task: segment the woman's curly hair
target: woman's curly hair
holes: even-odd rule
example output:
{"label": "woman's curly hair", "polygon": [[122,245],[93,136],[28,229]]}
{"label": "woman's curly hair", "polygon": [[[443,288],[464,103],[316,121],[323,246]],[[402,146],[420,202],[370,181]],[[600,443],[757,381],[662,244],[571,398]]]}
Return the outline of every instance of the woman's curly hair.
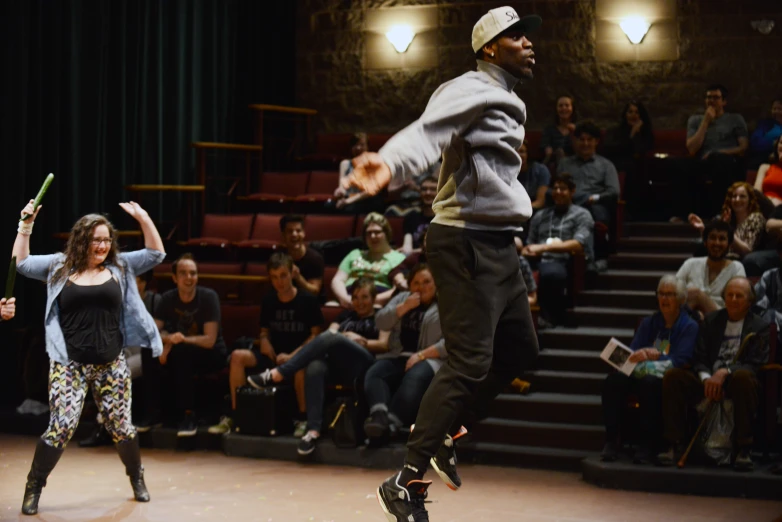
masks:
{"label": "woman's curly hair", "polygon": [[725,221],[735,225],[735,216],[732,209],[732,199],[735,192],[738,188],[743,187],[748,195],[747,215],[760,211],[758,199],[754,189],[748,182],[740,181],[732,184],[727,190],[721,212],[721,218]]}
{"label": "woman's curly hair", "polygon": [[119,248],[116,239],[116,230],[110,221],[105,217],[99,214],[88,214],[76,221],[71,230],[65,249],[65,263],[53,274],[53,282],[59,282],[63,279],[69,277],[72,272],[80,273],[89,268],[89,254],[95,226],[105,225],[109,231],[109,236],[112,240],[104,265],[113,264],[122,269],[118,262]]}

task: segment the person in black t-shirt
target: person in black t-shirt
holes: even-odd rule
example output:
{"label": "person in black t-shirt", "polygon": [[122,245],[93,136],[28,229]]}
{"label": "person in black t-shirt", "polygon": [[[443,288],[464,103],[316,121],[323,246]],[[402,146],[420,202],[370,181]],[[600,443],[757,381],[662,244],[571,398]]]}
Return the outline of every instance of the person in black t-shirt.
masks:
{"label": "person in black t-shirt", "polygon": [[[267,263],[267,269],[273,289],[264,296],[262,301],[260,321],[260,348],[234,350],[230,357],[229,383],[232,402],[232,411],[236,409],[236,390],[247,382],[246,372],[252,374],[284,363],[304,345],[320,333],[323,317],[317,298],[293,285],[292,275],[294,266],[292,258],[285,253],[277,252],[272,255]],[[304,371],[295,374],[294,385],[301,419],[297,421],[297,430],[301,433],[305,425],[303,419],[306,406],[304,390]],[[231,416],[226,416],[216,425],[210,428],[210,433],[224,433],[232,430],[233,424]]]}
{"label": "person in black t-shirt", "polygon": [[366,370],[374,361],[376,353],[383,353],[387,351],[389,332],[378,330],[374,318],[374,303],[377,292],[373,278],[363,277],[357,280],[351,291],[353,310],[343,311],[329,329],[305,345],[285,363],[273,369],[248,377],[248,383],[257,388],[292,379],[297,372],[306,368],[307,429],[297,449],[300,455],[308,455],[314,450],[316,441],[322,432],[323,416],[323,406],[326,377],[328,373],[334,374],[338,383],[353,386],[355,380],[362,377]]}
{"label": "person in black t-shirt", "polygon": [[421,198],[422,202],[420,210],[408,212],[405,216],[403,222],[403,234],[404,232],[403,245],[399,250],[407,256],[412,253],[421,252],[423,245],[423,238],[430,223],[434,217],[434,213],[432,205],[437,194],[438,180],[435,176],[431,176],[424,179],[421,183]]}
{"label": "person in black t-shirt", "polygon": [[162,365],[166,366],[166,372],[174,381],[176,392],[175,402],[177,410],[183,413],[177,432],[178,437],[194,436],[197,431],[197,418],[194,412],[196,387],[194,376],[218,372],[225,364],[227,349],[221,333],[220,299],[214,290],[198,286],[198,267],[192,255],[187,252],[172,264],[173,279],[176,288],[163,293],[154,316],[164,344],[163,352],[157,360],[147,356],[142,359],[143,372],[151,410],[147,419],[136,427],[140,431],[145,431],[160,424],[160,410],[155,408],[154,397],[161,397],[160,388],[163,377]]}
{"label": "person in black t-shirt", "polygon": [[768,270],[780,267],[780,256],[778,255],[776,246],[780,240],[780,236],[782,233],[782,205],[778,205],[771,212],[767,219],[765,227],[766,235],[766,243],[762,249],[748,253],[741,261],[744,266],[747,277],[760,277]]}
{"label": "person in black t-shirt", "polygon": [[319,296],[322,289],[324,262],[322,255],[305,244],[306,235],[303,224],[305,217],[298,215],[285,215],[280,220],[280,228],[285,242],[286,252],[292,259],[294,264],[292,274],[292,280],[297,287],[315,296]]}

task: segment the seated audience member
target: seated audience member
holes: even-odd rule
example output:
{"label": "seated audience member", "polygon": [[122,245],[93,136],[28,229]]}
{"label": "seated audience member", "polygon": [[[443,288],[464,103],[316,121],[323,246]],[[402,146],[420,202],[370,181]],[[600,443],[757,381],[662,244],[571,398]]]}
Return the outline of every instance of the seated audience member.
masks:
{"label": "seated audience member", "polygon": [[[702,401],[704,397],[714,401],[720,401],[724,398],[733,399],[735,425],[733,435],[738,451],[734,463],[735,469],[746,470],[752,469],[753,465],[750,455],[753,442],[753,418],[757,410],[759,385],[757,375],[758,368],[767,362],[769,351],[768,338],[769,324],[749,310],[755,297],[750,281],[743,277],[735,277],[729,281],[725,288],[725,308],[708,314],[701,328],[693,359],[692,371],[680,368],[673,368],[667,371],[663,380],[663,402],[664,436],[669,448],[658,455],[658,461],[664,465],[673,465],[680,450],[689,440],[690,434],[687,428],[687,411]],[[744,350],[734,362],[742,344],[749,334],[755,334],[754,338],[749,339]]]}
{"label": "seated audience member", "polygon": [[432,204],[437,195],[438,181],[437,177],[427,177],[421,183],[421,205],[420,210],[412,211],[405,214],[403,224],[403,234],[404,232],[403,244],[400,250],[405,256],[409,256],[412,252],[420,252],[422,245],[422,239],[428,227],[434,216],[434,212],[432,209]]}
{"label": "seated audience member", "polygon": [[447,355],[440,324],[434,280],[427,265],[421,264],[410,273],[409,291],[399,293],[381,310],[376,313],[377,328],[391,332],[388,342],[388,354],[375,362],[367,371],[364,382],[364,390],[371,414],[364,424],[365,434],[372,439],[382,439],[387,435],[414,422],[424,393]]}
{"label": "seated audience member", "polygon": [[[323,317],[317,298],[303,290],[296,287],[293,283],[294,264],[292,258],[286,254],[279,252],[272,254],[267,264],[267,268],[272,288],[263,298],[261,307],[260,326],[260,348],[238,349],[231,353],[229,365],[229,382],[232,412],[236,410],[236,390],[247,382],[246,372],[252,374],[280,365],[288,361],[308,343],[320,333]],[[307,423],[304,419],[306,408],[304,384],[305,377],[303,369],[292,377],[299,410],[296,420],[295,436],[302,437]],[[230,431],[233,426],[232,416],[222,418],[220,423],[210,428],[210,433],[224,433]]]}
{"label": "seated audience member", "polygon": [[304,217],[299,215],[285,215],[280,220],[280,229],[285,242],[286,253],[290,256],[294,263],[292,275],[292,280],[297,287],[315,296],[320,296],[322,287],[324,268],[324,260],[320,253],[305,244],[306,234],[304,228]]}
{"label": "seated audience member", "polygon": [[299,443],[298,454],[303,455],[311,454],[323,429],[323,412],[326,377],[331,374],[336,383],[353,387],[356,379],[362,379],[366,371],[375,360],[375,354],[385,354],[388,349],[389,332],[378,330],[375,321],[374,299],[376,295],[374,280],[365,277],[359,279],[352,287],[353,310],[343,312],[329,328],[303,347],[285,363],[256,375],[248,376],[247,381],[250,385],[259,389],[271,384],[293,379],[297,372],[306,368],[305,389],[306,393],[307,431]]}
{"label": "seated audience member", "polygon": [[523,255],[519,255],[520,269],[524,281],[527,288],[528,298],[529,305],[536,305],[538,300],[537,293],[537,284],[534,278],[533,271],[530,264]]}
{"label": "seated audience member", "polygon": [[552,195],[554,206],[545,208],[534,214],[530,222],[528,241],[522,250],[523,256],[533,261],[539,271],[541,290],[539,296],[541,311],[538,321],[541,329],[564,324],[567,305],[568,262],[573,252],[584,252],[589,260],[591,256],[591,245],[594,222],[591,215],[586,209],[572,204],[575,185],[570,175],[565,172],[552,176]]}
{"label": "seated audience member", "polygon": [[384,215],[391,217],[402,217],[406,216],[410,213],[420,213],[422,208],[426,208],[427,204],[423,200],[424,198],[422,185],[425,180],[432,178],[435,184],[434,193],[431,197],[432,201],[436,195],[440,169],[442,165],[442,161],[438,161],[427,170],[406,180],[401,188],[393,190],[391,197],[397,201],[385,209]]}
{"label": "seated audience member", "polygon": [[750,150],[748,168],[755,168],[764,163],[768,163],[771,155],[775,152],[777,143],[782,135],[782,97],[773,100],[771,108],[771,117],[759,121],[755,130],[750,137],[750,142],[749,146]]}
{"label": "seated audience member", "polygon": [[565,157],[573,154],[572,139],[571,135],[575,129],[576,115],[573,98],[567,95],[558,97],[556,107],[556,114],[552,123],[543,128],[541,143],[541,148],[544,156],[543,164],[549,168],[552,172],[556,172],[558,162]]}
{"label": "seated audience member", "polygon": [[363,238],[367,246],[367,250],[354,249],[342,261],[332,281],[332,290],[343,308],[351,309],[352,305],[348,289],[359,277],[366,276],[374,279],[378,293],[376,301],[381,306],[385,305],[391,298],[395,289],[390,275],[394,269],[404,261],[406,255],[392,249],[390,245],[392,238],[392,229],[387,219],[379,213],[371,213],[366,216],[363,225]]}
{"label": "seated audience member", "polygon": [[654,137],[651,119],[644,105],[639,101],[630,101],[624,107],[618,124],[607,131],[604,141],[602,145],[604,154],[616,167],[618,171],[630,172],[635,170],[636,160],[643,158],[646,153],[654,149]]}
{"label": "seated audience member", "polygon": [[694,257],[686,260],[675,276],[682,280],[688,288],[687,304],[694,311],[698,311],[702,316],[725,306],[722,296],[726,284],[733,277],[745,275],[743,265],[739,262],[728,258],[727,253],[733,241],[733,232],[728,223],[720,220],[713,220],[705,226],[702,235],[707,253],[706,257]]}
{"label": "seated audience member", "polygon": [[[144,303],[148,313],[153,317],[162,298],[160,294],[147,289],[148,283],[152,280],[153,274],[151,270],[142,274],[138,274],[135,278],[138,291]],[[80,447],[94,447],[113,444],[112,438],[105,427],[103,417],[99,411],[96,418],[96,425],[92,433],[87,437],[78,442]],[[131,379],[135,384],[137,378],[142,376],[142,353],[147,352],[143,347],[126,347],[124,350],[126,358],[126,363],[130,373]],[[147,403],[159,400],[157,397],[151,397],[146,400]]]}
{"label": "seated audience member", "polygon": [[602,154],[610,160],[619,172],[625,172],[624,198],[627,202],[626,211],[637,214],[637,207],[643,203],[643,192],[644,188],[641,178],[640,162],[648,153],[654,149],[654,137],[651,119],[644,105],[639,101],[631,101],[624,106],[618,125],[608,130],[602,144]]}
{"label": "seated audience member", "polygon": [[[691,116],[688,121],[686,146],[691,158],[678,158],[670,161],[674,212],[671,221],[678,222],[693,210],[700,215],[710,216],[718,213],[725,193],[729,186],[745,177],[743,156],[748,147],[748,130],[744,118],[738,114],[725,112],[728,94],[726,87],[719,85],[712,85],[706,88],[705,113]],[[711,181],[710,187],[705,184],[707,180]]]}
{"label": "seated audience member", "polygon": [[[347,188],[343,186],[343,182],[350,174],[353,168],[352,159],[345,159],[340,162],[339,169],[339,183],[334,192],[335,201],[333,205],[337,209],[341,210],[346,213],[365,213],[377,211],[382,211],[384,199],[383,192],[377,195],[373,196],[356,188],[351,187]],[[360,132],[354,135],[351,139],[351,158],[358,156],[364,152],[368,151],[368,142],[366,133]]]}
{"label": "seated audience member", "polygon": [[[780,259],[776,248],[780,241],[780,235],[782,232],[782,204],[782,199],[772,196],[771,199],[776,206],[767,219],[765,225],[766,240],[763,246],[764,248],[756,250],[746,255],[742,260],[748,277],[759,277],[767,271],[780,266]],[[778,195],[782,196],[782,169],[779,174],[780,191]],[[762,180],[764,193],[766,190],[766,182]],[[780,146],[777,155],[782,151],[782,146]],[[769,175],[763,172],[767,180]],[[758,172],[760,177],[761,171]]]}
{"label": "seated audience member", "polygon": [[522,165],[518,177],[519,181],[525,189],[531,201],[533,212],[544,207],[546,202],[546,194],[550,183],[551,175],[549,170],[544,164],[529,160],[528,143],[525,139],[518,151],[522,161]]}
{"label": "seated audience member", "polygon": [[181,415],[177,436],[195,436],[197,429],[197,418],[194,411],[195,407],[196,383],[193,377],[218,371],[224,367],[227,354],[227,349],[221,334],[220,302],[216,291],[198,285],[198,267],[191,254],[185,253],[172,264],[173,280],[177,287],[163,293],[153,316],[160,331],[164,347],[160,358],[152,358],[149,350],[142,350],[142,359],[147,418],[137,426],[138,431],[143,432],[160,425],[161,415],[159,404],[162,397],[161,387],[163,378],[171,378],[175,389],[175,407]]}
{"label": "seated audience member", "polygon": [[657,289],[658,311],[643,320],[636,332],[630,347],[634,352],[628,360],[637,364],[631,376],[618,371],[608,375],[603,386],[602,403],[606,433],[606,444],[601,455],[602,461],[613,461],[617,459],[621,446],[621,427],[629,396],[637,396],[639,404],[639,445],[634,457],[635,463],[648,463],[662,448],[662,379],[666,369],[683,367],[691,362],[698,334],[698,324],[691,318],[684,307],[688,291],[683,282],[672,275],[665,275],[660,279]]}
{"label": "seated audience member", "polygon": [[[593,122],[585,121],[577,125],[574,132],[576,154],[565,158],[559,162],[557,169],[558,173],[568,172],[572,177],[576,188],[573,197],[573,202],[588,209],[595,222],[603,223],[610,231],[620,192],[618,174],[614,166],[608,159],[596,154],[596,148],[601,136],[600,130]],[[596,259],[604,260],[607,256],[607,252],[595,252]]]}
{"label": "seated audience member", "polygon": [[[756,194],[751,185],[745,182],[741,181],[735,183],[728,188],[720,215],[716,218],[728,223],[734,231],[733,241],[727,256],[732,259],[739,259],[752,252],[759,246],[764,234],[766,220],[761,212]],[[696,229],[702,232],[705,226],[701,218],[695,214],[689,214],[688,219],[689,223]]]}
{"label": "seated audience member", "polygon": [[782,203],[782,158],[782,139],[778,138],[773,145],[773,151],[764,163],[759,166],[756,177],[754,188],[761,192],[765,196],[777,207]]}
{"label": "seated audience member", "polygon": [[[780,277],[780,268],[774,268],[764,272],[762,276],[755,285],[754,289],[756,296],[756,300],[754,304],[753,311],[764,318],[770,324],[773,320],[777,326],[779,339],[782,347],[782,277]],[[782,258],[782,241],[777,244],[777,255]],[[777,358],[782,360],[782,350],[777,350]]]}

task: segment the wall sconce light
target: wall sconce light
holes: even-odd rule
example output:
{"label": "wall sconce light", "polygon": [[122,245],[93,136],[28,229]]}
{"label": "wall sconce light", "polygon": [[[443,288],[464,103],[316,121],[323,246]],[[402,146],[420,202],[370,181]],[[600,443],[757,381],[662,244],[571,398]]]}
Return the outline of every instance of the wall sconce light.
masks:
{"label": "wall sconce light", "polygon": [[622,20],[619,25],[630,41],[634,44],[639,44],[644,38],[650,27],[652,25],[643,18],[639,16],[629,16]]}
{"label": "wall sconce light", "polygon": [[410,25],[393,25],[385,34],[398,53],[403,53],[407,50],[415,35],[414,31]]}

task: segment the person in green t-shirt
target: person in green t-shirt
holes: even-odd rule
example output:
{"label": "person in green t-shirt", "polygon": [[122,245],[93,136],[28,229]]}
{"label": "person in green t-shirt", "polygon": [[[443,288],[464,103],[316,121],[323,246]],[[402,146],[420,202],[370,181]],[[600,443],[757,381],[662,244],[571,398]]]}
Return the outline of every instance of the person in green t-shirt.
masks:
{"label": "person in green t-shirt", "polygon": [[378,294],[376,300],[377,304],[384,305],[389,301],[395,289],[388,275],[405,260],[405,255],[392,249],[390,242],[392,238],[392,231],[388,220],[380,214],[374,212],[367,215],[363,224],[363,237],[368,250],[354,249],[342,261],[337,272],[332,280],[332,289],[341,306],[350,310],[352,306],[349,289],[359,277],[369,277],[375,281]]}

